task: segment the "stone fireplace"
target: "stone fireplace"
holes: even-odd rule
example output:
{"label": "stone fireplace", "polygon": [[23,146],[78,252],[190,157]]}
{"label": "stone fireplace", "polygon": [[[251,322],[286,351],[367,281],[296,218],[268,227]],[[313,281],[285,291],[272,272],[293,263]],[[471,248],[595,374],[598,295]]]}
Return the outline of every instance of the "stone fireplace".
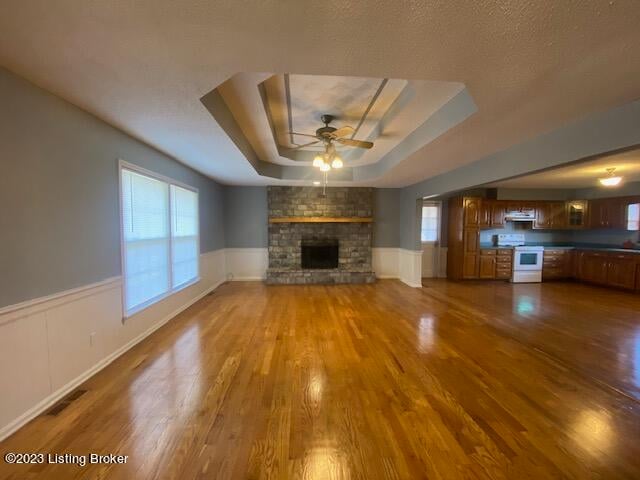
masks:
{"label": "stone fireplace", "polygon": [[298,284],[371,283],[376,280],[372,268],[372,188],[327,187],[325,196],[321,187],[268,187],[269,224],[268,241],[269,266],[267,272],[267,284]]}

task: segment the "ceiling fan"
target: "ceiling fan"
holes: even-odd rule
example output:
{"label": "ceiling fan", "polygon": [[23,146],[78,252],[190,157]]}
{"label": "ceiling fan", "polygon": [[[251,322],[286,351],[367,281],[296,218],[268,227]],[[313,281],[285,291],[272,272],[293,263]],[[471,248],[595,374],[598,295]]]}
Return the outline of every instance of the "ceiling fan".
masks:
{"label": "ceiling fan", "polygon": [[326,126],[317,129],[315,134],[311,134],[292,132],[287,132],[292,135],[315,138],[317,140],[295,147],[298,149],[314,145],[323,142],[325,149],[324,155],[317,155],[313,161],[313,166],[321,169],[321,171],[326,172],[333,168],[342,168],[343,162],[337,154],[333,142],[336,142],[346,146],[369,149],[373,147],[374,143],[345,137],[354,134],[355,130],[350,126],[345,126],[338,129],[329,125],[336,117],[326,114],[321,116],[321,120]]}

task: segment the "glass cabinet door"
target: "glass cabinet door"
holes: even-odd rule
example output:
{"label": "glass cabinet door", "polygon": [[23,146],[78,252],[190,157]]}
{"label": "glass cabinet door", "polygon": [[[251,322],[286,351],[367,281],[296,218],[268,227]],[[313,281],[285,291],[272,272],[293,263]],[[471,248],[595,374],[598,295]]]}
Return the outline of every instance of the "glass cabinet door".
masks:
{"label": "glass cabinet door", "polygon": [[567,219],[568,217],[568,226],[576,228],[580,228],[585,226],[586,216],[586,201],[570,201],[567,207],[568,211]]}

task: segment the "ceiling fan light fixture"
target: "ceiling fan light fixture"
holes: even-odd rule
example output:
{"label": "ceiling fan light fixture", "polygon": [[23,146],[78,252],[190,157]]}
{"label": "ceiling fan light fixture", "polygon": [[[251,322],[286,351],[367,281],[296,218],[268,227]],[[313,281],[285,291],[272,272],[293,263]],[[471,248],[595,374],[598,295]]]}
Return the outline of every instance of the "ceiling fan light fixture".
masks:
{"label": "ceiling fan light fixture", "polygon": [[606,168],[607,176],[602,178],[598,179],[601,185],[608,187],[613,187],[619,185],[622,180],[622,176],[616,176],[614,172],[615,172],[615,168]]}
{"label": "ceiling fan light fixture", "polygon": [[336,156],[333,160],[331,166],[332,168],[336,169],[340,169],[343,167],[343,163],[342,159],[338,156]]}
{"label": "ceiling fan light fixture", "polygon": [[323,172],[329,172],[327,171],[331,170],[331,166],[327,163],[324,163],[324,161],[320,167],[320,170]]}
{"label": "ceiling fan light fixture", "polygon": [[313,167],[320,168],[324,163],[324,161],[323,156],[319,155],[316,155],[313,160],[313,164],[312,162]]}

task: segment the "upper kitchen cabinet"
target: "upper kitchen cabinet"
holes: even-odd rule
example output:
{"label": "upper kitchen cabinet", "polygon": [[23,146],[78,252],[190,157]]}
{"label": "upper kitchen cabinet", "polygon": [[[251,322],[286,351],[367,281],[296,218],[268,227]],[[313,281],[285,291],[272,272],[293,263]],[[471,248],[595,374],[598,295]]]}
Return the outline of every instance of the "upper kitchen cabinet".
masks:
{"label": "upper kitchen cabinet", "polygon": [[597,199],[589,201],[588,227],[594,229],[627,229],[627,206],[629,202],[622,198],[606,198],[604,199]]}
{"label": "upper kitchen cabinet", "polygon": [[475,227],[479,225],[480,219],[481,208],[482,200],[479,198],[472,197],[464,198],[463,206],[464,214],[464,225],[467,227]]}
{"label": "upper kitchen cabinet", "polygon": [[533,226],[534,229],[563,229],[567,227],[567,214],[565,202],[559,202],[551,201],[549,202],[538,202],[536,205],[536,217]]}
{"label": "upper kitchen cabinet", "polygon": [[587,202],[584,200],[574,200],[566,202],[566,216],[567,228],[576,229],[582,229],[586,227],[587,219]]}

